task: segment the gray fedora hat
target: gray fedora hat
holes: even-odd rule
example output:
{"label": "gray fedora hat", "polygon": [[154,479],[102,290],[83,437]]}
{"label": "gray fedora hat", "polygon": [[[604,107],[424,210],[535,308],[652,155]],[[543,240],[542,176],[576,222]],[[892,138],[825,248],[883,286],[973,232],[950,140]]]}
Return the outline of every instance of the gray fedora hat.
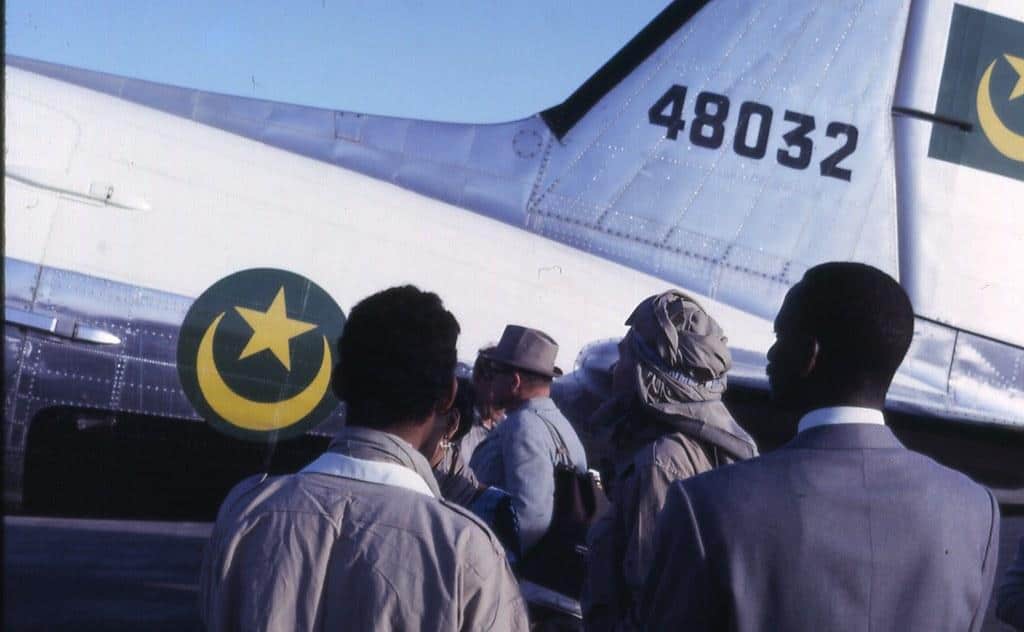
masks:
{"label": "gray fedora hat", "polygon": [[558,345],[551,336],[541,331],[517,325],[507,325],[498,344],[491,351],[481,352],[481,356],[489,360],[549,377],[561,376],[563,371],[554,364],[558,349]]}

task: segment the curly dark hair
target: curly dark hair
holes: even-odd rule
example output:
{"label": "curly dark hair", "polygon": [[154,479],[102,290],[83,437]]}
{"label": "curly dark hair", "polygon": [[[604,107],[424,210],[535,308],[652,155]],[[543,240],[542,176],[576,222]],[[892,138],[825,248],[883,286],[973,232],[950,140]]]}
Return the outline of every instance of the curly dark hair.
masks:
{"label": "curly dark hair", "polygon": [[422,291],[411,285],[388,288],[361,301],[352,310],[338,342],[339,361],[334,370],[332,384],[335,394],[347,404],[347,424],[381,428],[397,423],[425,418],[435,405],[450,394],[456,363],[456,341],[461,328],[436,294]]}

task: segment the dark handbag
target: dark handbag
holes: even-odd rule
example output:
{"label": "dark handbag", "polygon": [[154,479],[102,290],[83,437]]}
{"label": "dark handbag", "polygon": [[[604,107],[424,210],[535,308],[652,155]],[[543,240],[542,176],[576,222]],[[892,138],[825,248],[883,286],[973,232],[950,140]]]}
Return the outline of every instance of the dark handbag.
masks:
{"label": "dark handbag", "polygon": [[581,594],[586,566],[587,547],[586,538],[589,528],[608,507],[608,501],[597,473],[593,471],[579,472],[572,465],[565,442],[553,424],[541,416],[555,442],[558,460],[554,467],[554,498],[551,524],[546,533],[523,558],[519,566],[519,572],[522,578],[577,600]]}

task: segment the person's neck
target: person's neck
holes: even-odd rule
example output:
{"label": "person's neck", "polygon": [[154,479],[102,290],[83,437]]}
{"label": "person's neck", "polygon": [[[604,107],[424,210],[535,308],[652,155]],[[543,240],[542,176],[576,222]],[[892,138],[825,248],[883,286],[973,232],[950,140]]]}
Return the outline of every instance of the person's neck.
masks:
{"label": "person's neck", "polygon": [[531,395],[522,394],[505,409],[508,411],[515,411],[520,409],[529,403],[531,400],[544,397],[549,397],[548,393],[535,393]]}
{"label": "person's neck", "polygon": [[426,440],[430,424],[424,423],[422,420],[416,421],[409,420],[391,423],[383,426],[371,426],[356,420],[350,420],[348,425],[355,427],[363,427],[394,435],[409,444],[420,453],[422,453],[422,448]]}
{"label": "person's neck", "polygon": [[884,410],[884,396],[862,393],[827,393],[817,397],[808,398],[797,408],[798,418],[812,411],[823,408],[842,407],[854,407]]}
{"label": "person's neck", "polygon": [[521,389],[518,395],[520,399],[519,406],[532,399],[550,397],[551,388],[548,384],[543,386],[534,386],[530,388],[525,388]]}

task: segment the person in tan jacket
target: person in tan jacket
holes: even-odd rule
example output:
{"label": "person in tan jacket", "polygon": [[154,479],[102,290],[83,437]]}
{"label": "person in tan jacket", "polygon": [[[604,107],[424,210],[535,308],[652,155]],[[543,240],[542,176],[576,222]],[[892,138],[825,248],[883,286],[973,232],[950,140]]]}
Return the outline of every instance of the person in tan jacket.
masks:
{"label": "person in tan jacket", "polygon": [[433,455],[444,433],[454,395],[455,342],[460,328],[437,296],[406,285],[373,295],[354,307],[338,344],[340,361],[334,372],[334,389],[347,406],[347,423],[324,454],[296,475],[247,479],[234,488],[222,504],[204,558],[200,582],[200,616],[208,630],[467,630],[528,630],[527,614],[517,585],[498,540],[472,513],[442,499],[426,455]]}
{"label": "person in tan jacket", "polygon": [[646,575],[651,565],[655,524],[671,483],[758,454],[752,438],[736,423],[721,401],[731,360],[724,333],[715,320],[693,299],[679,291],[671,290],[642,301],[626,322],[630,329],[619,345],[619,358],[613,370],[612,398],[595,413],[591,426],[603,432],[613,463],[611,472],[602,472],[612,506],[590,530],[588,568],[582,603],[586,630],[635,629],[638,617],[636,611]]}

